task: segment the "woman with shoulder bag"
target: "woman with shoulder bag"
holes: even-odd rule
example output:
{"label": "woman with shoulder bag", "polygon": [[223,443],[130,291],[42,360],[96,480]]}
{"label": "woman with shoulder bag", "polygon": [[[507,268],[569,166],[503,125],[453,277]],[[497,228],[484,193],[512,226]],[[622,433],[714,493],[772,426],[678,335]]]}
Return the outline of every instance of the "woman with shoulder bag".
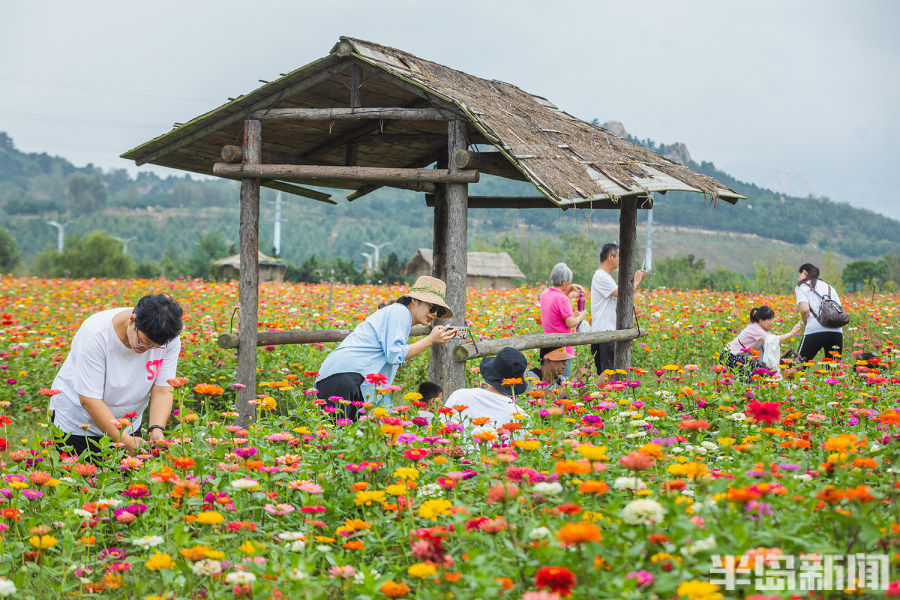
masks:
{"label": "woman with shoulder bag", "polygon": [[819,278],[820,270],[810,263],[805,263],[798,268],[798,283],[795,288],[796,302],[805,328],[798,354],[801,362],[810,361],[823,349],[826,359],[839,359],[843,349],[843,336],[842,325],[850,321],[841,307],[839,296],[832,286]]}

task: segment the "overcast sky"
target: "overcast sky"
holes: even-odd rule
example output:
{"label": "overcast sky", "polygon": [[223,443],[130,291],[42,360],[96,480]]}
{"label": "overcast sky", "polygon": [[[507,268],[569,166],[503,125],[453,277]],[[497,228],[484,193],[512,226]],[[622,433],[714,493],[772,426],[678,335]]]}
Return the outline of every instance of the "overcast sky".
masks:
{"label": "overcast sky", "polygon": [[752,2],[637,0],[606,2],[457,0],[453,2],[249,0],[58,1],[5,2],[0,30],[0,130],[10,133],[19,149],[62,155],[76,163],[136,169],[117,155],[237,95],[326,54],[342,33],[383,43],[480,76],[504,80],[550,99],[579,118],[621,121],[632,134],[665,143],[684,142],[695,160],[707,160],[741,179],[797,195],[822,195],[900,218],[900,177],[897,165],[900,135],[900,1],[759,0]]}

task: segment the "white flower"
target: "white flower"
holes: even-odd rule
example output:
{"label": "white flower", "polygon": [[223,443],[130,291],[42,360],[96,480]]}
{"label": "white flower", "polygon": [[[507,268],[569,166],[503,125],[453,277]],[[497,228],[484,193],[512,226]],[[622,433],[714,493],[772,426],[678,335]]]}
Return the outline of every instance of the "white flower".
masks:
{"label": "white flower", "polygon": [[14,583],[10,580],[0,577],[0,597],[4,597],[16,593],[17,589]]}
{"label": "white flower", "polygon": [[191,569],[195,575],[206,576],[215,576],[220,574],[222,570],[221,562],[213,559],[203,559],[192,564]]}
{"label": "white flower", "polygon": [[734,412],[728,415],[728,417],[731,420],[738,422],[742,422],[747,419],[746,415],[742,412]]}
{"label": "white flower", "polygon": [[719,447],[714,443],[709,441],[705,441],[700,444],[704,447],[709,450],[715,450]]}
{"label": "white flower", "polygon": [[651,525],[660,523],[663,519],[666,510],[655,500],[645,498],[631,501],[624,508],[622,512],[623,519],[626,523],[634,525]]}
{"label": "white flower", "polygon": [[440,484],[434,483],[430,483],[419,487],[417,493],[418,497],[428,497],[437,496],[442,495],[443,489]]}
{"label": "white flower", "polygon": [[289,546],[290,550],[294,552],[300,552],[304,550],[306,546],[305,541],[297,539],[291,542]]}
{"label": "white flower", "polygon": [[624,436],[627,438],[634,438],[646,436],[648,434],[645,432],[634,432]]}
{"label": "white flower", "polygon": [[93,514],[88,511],[81,509],[73,509],[73,513],[77,516],[87,519],[92,518]]}
{"label": "white flower", "polygon": [[877,443],[874,442],[870,445],[869,450],[871,452],[875,452],[879,451],[882,447]]}
{"label": "white flower", "polygon": [[326,544],[321,544],[316,547],[316,549],[320,552],[324,553],[328,553],[332,550],[331,546],[330,546]]}
{"label": "white flower", "polygon": [[557,482],[538,482],[533,487],[534,491],[544,496],[553,496],[559,494],[563,489],[562,485]]}
{"label": "white flower", "polygon": [[254,573],[243,571],[234,571],[226,575],[225,580],[227,584],[248,585],[253,583],[256,581],[256,577]]}
{"label": "white flower", "polygon": [[529,534],[529,539],[534,540],[545,539],[550,537],[551,532],[547,527],[540,526],[533,529]]}
{"label": "white flower", "polygon": [[646,489],[646,484],[641,480],[636,477],[619,477],[615,479],[613,486],[614,489],[626,489],[637,490]]}
{"label": "white flower", "polygon": [[697,540],[683,549],[684,554],[694,555],[700,552],[711,550],[717,546],[714,536],[710,535],[708,538]]}
{"label": "white flower", "polygon": [[119,506],[122,502],[122,500],[117,498],[101,498],[96,501],[97,504],[105,504],[114,508]]}
{"label": "white flower", "polygon": [[805,473],[801,474],[794,475],[794,478],[800,481],[806,482],[812,480],[812,476],[808,474]]}
{"label": "white flower", "polygon": [[708,453],[708,451],[705,447],[699,446],[695,446],[691,449],[695,454],[704,455]]}
{"label": "white flower", "polygon": [[684,448],[682,448],[677,446],[673,446],[669,448],[669,452],[678,454],[684,452]]}
{"label": "white flower", "polygon": [[164,540],[161,536],[151,535],[149,536],[145,536],[140,538],[136,538],[132,540],[132,544],[141,548],[146,549],[162,544]]}
{"label": "white flower", "polygon": [[288,531],[277,534],[277,537],[283,540],[293,541],[305,539],[305,536],[302,532]]}
{"label": "white flower", "polygon": [[644,426],[648,424],[648,421],[645,419],[639,419],[641,420],[636,420],[632,421],[631,425],[634,427],[640,427]]}
{"label": "white flower", "polygon": [[292,568],[287,574],[289,579],[297,581],[303,580],[308,577],[307,573],[298,568]]}
{"label": "white flower", "polygon": [[645,418],[646,421],[655,421],[660,419],[660,417],[651,415],[647,416]]}
{"label": "white flower", "polygon": [[257,480],[250,478],[244,477],[235,480],[231,482],[231,486],[236,489],[243,490],[249,490],[256,489],[260,486]]}

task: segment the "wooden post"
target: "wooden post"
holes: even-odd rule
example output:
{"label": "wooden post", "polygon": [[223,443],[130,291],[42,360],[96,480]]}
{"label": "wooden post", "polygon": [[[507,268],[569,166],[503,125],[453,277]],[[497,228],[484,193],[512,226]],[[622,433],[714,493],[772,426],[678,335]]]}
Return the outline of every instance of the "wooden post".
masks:
{"label": "wooden post", "polygon": [[[633,283],[638,199],[632,195],[621,199],[620,215],[618,285],[618,295],[616,309],[616,330],[631,329],[633,321],[634,289]],[[625,369],[631,365],[631,356],[632,344],[631,340],[616,342],[614,364],[615,369]]]}
{"label": "wooden post", "polygon": [[[467,232],[468,186],[465,182],[446,184],[446,236],[444,240],[445,280],[447,287],[447,303],[455,313],[449,323],[465,325],[466,321],[467,261]],[[445,396],[449,396],[453,391],[465,387],[465,364],[456,361],[453,357],[453,349],[464,340],[454,339],[447,343],[441,357],[443,373],[442,385]],[[453,119],[448,124],[448,157],[454,156],[457,151],[467,149],[466,122],[461,119]],[[450,159],[448,166],[450,173],[455,175],[461,171]],[[436,222],[435,227],[442,225]]]}
{"label": "wooden post", "polygon": [[[354,64],[351,68],[350,95],[350,108],[358,108],[362,106],[361,95],[362,73],[362,69],[358,64]],[[358,158],[358,149],[357,142],[353,141],[347,144],[345,161],[345,165],[350,166],[356,166]]]}
{"label": "wooden post", "polygon": [[[445,185],[437,185],[435,193],[433,228],[433,255],[432,276],[447,282],[446,263],[447,211],[447,191]],[[444,356],[450,354],[442,343],[429,348],[428,376],[430,381],[443,385],[445,381],[444,370]],[[437,160],[437,168],[447,168],[447,158],[443,156]],[[445,389],[444,398],[448,395]]]}
{"label": "wooden post", "polygon": [[[237,382],[246,387],[238,390],[237,401],[238,423],[245,428],[255,417],[255,405],[250,402],[256,399],[258,302],[258,288],[259,276],[258,253],[260,188],[260,179],[242,178],[241,183],[240,208],[240,224],[239,329],[241,338],[245,343],[240,344],[237,350]],[[249,119],[244,121],[243,164],[249,165],[258,164],[261,158],[261,124],[259,120]]]}

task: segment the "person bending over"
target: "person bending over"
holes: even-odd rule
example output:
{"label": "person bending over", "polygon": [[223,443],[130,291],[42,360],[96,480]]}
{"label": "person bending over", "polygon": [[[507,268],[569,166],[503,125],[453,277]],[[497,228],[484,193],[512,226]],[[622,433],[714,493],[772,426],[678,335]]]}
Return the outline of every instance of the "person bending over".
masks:
{"label": "person bending over", "polygon": [[81,454],[87,451],[98,452],[100,438],[107,437],[131,450],[139,448],[145,442],[140,433],[144,410],[149,406],[148,433],[150,441],[161,441],[172,409],[174,389],[166,382],[175,377],[181,345],[179,335],[182,329],[183,311],[175,299],[166,294],[149,294],[142,297],[133,308],[114,308],[95,313],[83,322],[73,338],[69,353],[51,385],[61,392],[51,397],[50,406],[53,424],[63,432],[61,445]]}

